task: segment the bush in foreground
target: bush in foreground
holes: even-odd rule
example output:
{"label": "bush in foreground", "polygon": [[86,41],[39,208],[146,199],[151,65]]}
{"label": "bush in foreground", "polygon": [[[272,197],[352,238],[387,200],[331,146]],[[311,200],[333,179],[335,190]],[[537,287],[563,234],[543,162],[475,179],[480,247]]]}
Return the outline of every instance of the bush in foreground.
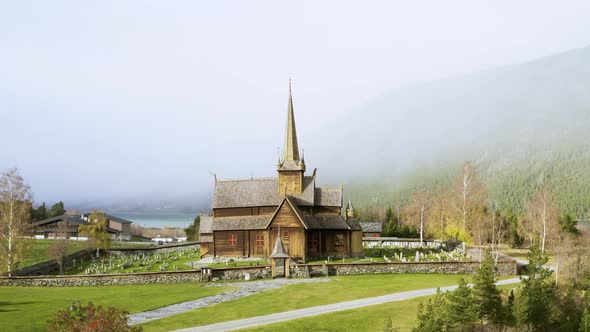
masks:
{"label": "bush in foreground", "polygon": [[53,319],[48,322],[48,331],[53,332],[131,332],[135,332],[142,331],[142,328],[138,326],[128,326],[128,312],[124,310],[112,307],[105,308],[101,306],[96,306],[90,301],[87,306],[83,306],[78,303],[74,303],[70,308],[59,311],[55,314]]}

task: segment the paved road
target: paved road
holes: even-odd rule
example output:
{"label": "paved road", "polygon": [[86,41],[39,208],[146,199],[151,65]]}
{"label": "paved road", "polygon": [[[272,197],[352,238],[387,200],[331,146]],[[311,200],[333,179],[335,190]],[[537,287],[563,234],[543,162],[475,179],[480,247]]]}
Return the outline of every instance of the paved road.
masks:
{"label": "paved road", "polygon": [[246,282],[228,283],[215,283],[207,284],[208,287],[229,286],[234,287],[238,287],[238,289],[207,297],[163,307],[153,310],[142,312],[130,315],[128,324],[133,325],[162,318],[219,303],[234,300],[266,290],[293,284],[302,283],[328,282],[333,279],[326,278],[315,278],[313,279],[276,279]]}
{"label": "paved road", "polygon": [[[179,330],[176,332],[195,332],[206,331],[210,332],[223,331],[228,331],[269,324],[318,315],[327,313],[358,308],[392,302],[405,300],[423,296],[436,294],[437,288],[424,289],[397,293],[351,301],[313,307],[261,316],[225,322],[209,325],[190,328]],[[496,285],[503,285],[521,282],[519,278],[512,278],[498,281]],[[440,287],[442,291],[454,290],[458,286]]]}

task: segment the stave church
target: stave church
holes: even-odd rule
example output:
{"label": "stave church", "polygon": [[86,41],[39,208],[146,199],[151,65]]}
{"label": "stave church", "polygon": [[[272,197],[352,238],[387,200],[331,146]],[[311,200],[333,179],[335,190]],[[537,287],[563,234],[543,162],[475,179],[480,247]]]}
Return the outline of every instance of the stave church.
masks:
{"label": "stave church", "polygon": [[215,180],[212,205],[212,215],[201,219],[200,232],[201,254],[217,257],[269,257],[277,240],[282,242],[285,251],[292,259],[305,261],[310,258],[329,257],[348,257],[362,255],[362,231],[358,222],[354,219],[352,205],[348,204],[345,217],[342,216],[343,198],[343,187],[329,188],[316,186],[317,168],[310,175],[306,174],[306,163],[298,145],[290,80],[284,150],[276,166],[276,177],[238,180]]}

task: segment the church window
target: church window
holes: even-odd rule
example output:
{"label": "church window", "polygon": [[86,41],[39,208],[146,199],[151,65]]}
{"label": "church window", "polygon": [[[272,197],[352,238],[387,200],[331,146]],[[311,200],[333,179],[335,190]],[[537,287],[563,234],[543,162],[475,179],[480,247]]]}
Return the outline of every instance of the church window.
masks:
{"label": "church window", "polygon": [[264,235],[256,235],[256,246],[260,247],[264,246]]}
{"label": "church window", "polygon": [[228,241],[227,239],[228,246],[236,246],[237,244],[237,235],[232,233],[233,234],[228,234]]}
{"label": "church window", "polygon": [[288,242],[289,240],[289,231],[283,231],[282,236],[283,236],[282,241],[284,242]]}

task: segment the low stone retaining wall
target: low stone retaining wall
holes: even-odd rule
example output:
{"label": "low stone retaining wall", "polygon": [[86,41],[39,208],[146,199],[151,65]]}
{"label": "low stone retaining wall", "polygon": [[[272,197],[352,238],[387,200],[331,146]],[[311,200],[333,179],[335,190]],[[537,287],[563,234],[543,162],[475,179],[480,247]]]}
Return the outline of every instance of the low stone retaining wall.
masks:
{"label": "low stone retaining wall", "polygon": [[130,248],[108,249],[107,252],[127,254],[148,253],[160,253],[173,252],[181,250],[189,249],[200,249],[200,245],[199,242],[188,242],[184,243],[153,246],[140,248]]}
{"label": "low stone retaining wall", "polygon": [[0,286],[22,286],[29,287],[33,286],[42,287],[48,287],[95,286],[118,285],[146,284],[165,283],[201,282],[201,271],[176,271],[172,272],[138,273],[128,274],[91,275],[85,276],[80,275],[74,276],[51,276],[29,277],[14,277],[12,278],[0,277]]}
{"label": "low stone retaining wall", "polygon": [[224,268],[220,269],[211,269],[211,281],[245,280],[247,275],[250,280],[259,279],[270,278],[272,274],[271,267],[270,265],[263,265],[265,266],[247,267]]}
{"label": "low stone retaining wall", "polygon": [[[271,278],[271,266],[258,266],[240,267],[183,271],[97,275],[57,276],[17,277],[0,277],[0,286],[23,286],[27,287],[34,286],[44,287],[59,286],[90,286],[171,283],[221,281]],[[290,275],[295,278],[302,278],[341,275],[392,274],[409,273],[471,274],[474,274],[481,262],[470,261],[472,262],[422,262],[400,263],[377,263],[321,264],[299,264],[290,266]],[[517,274],[517,264],[513,261],[500,261],[497,266],[498,270],[497,274],[501,276]]]}
{"label": "low stone retaining wall", "polygon": [[[451,274],[474,274],[480,265],[480,262],[473,261],[469,262],[419,262],[397,263],[371,263],[361,264],[357,263],[343,264],[322,264],[324,265],[311,264],[291,265],[291,276],[296,277],[309,277],[339,275],[387,274],[392,273],[398,274],[401,273],[428,273]],[[502,261],[497,263],[497,275],[502,276],[513,275],[517,275],[517,266],[515,262],[511,261]]]}

